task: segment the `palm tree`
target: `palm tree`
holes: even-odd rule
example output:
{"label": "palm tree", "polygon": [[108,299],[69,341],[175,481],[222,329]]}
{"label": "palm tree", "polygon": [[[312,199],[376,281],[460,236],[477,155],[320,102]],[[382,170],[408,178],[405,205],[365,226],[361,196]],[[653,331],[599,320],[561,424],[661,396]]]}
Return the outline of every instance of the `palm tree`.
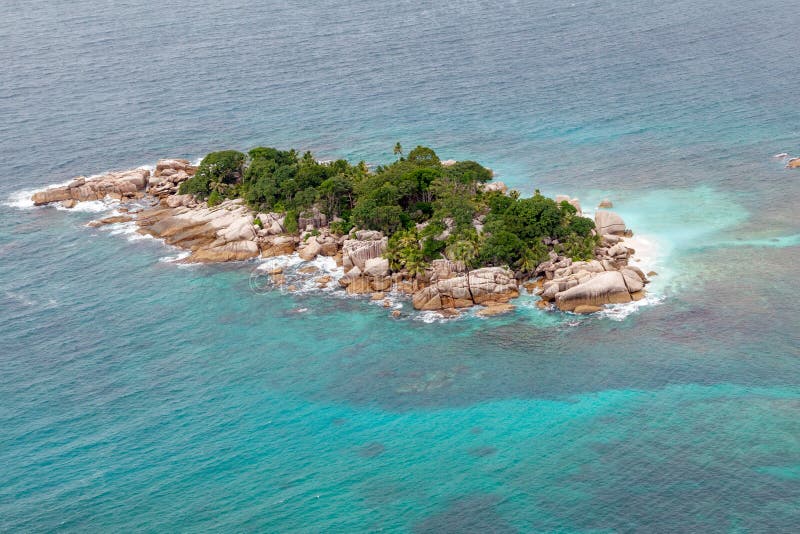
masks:
{"label": "palm tree", "polygon": [[533,253],[530,249],[526,249],[523,253],[521,257],[517,262],[517,265],[520,271],[527,273],[531,273],[535,270],[539,263]]}
{"label": "palm tree", "polygon": [[446,250],[447,256],[453,261],[460,261],[468,266],[476,259],[478,252],[477,245],[473,242],[469,240],[459,240],[448,246]]}
{"label": "palm tree", "polygon": [[406,257],[405,264],[406,269],[410,275],[415,276],[424,275],[427,266],[421,254],[412,254]]}
{"label": "palm tree", "polygon": [[404,263],[401,244],[398,240],[390,239],[387,246],[387,249],[383,256],[389,261],[390,267],[393,271],[398,271],[404,267]]}
{"label": "palm tree", "polygon": [[401,146],[400,142],[397,142],[394,147],[393,151],[394,155],[396,155],[402,158],[403,152],[402,146]]}

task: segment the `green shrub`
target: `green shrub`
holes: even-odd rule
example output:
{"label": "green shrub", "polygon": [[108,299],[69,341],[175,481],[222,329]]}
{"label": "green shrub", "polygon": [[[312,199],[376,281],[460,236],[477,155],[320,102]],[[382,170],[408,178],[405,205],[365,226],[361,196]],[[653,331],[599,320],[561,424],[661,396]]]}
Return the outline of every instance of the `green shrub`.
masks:
{"label": "green shrub", "polygon": [[219,191],[226,185],[235,184],[241,180],[246,157],[243,153],[233,150],[225,150],[210,153],[203,158],[194,176],[181,184],[179,190],[180,194],[192,194],[202,199],[207,198],[215,188]]}
{"label": "green shrub", "polygon": [[212,191],[207,200],[208,207],[213,207],[220,204],[223,200],[223,198],[218,191],[214,190],[216,191]]}
{"label": "green shrub", "polygon": [[424,147],[419,145],[411,151],[406,159],[408,162],[422,166],[440,166],[440,160],[434,151],[428,147]]}
{"label": "green shrub", "polygon": [[580,236],[573,233],[563,239],[558,247],[558,252],[573,259],[575,261],[589,261],[595,259],[595,248],[599,245],[600,237],[591,235],[585,236]]}
{"label": "green shrub", "polygon": [[333,221],[329,226],[331,233],[338,235],[347,235],[353,227],[353,224],[349,220]]}
{"label": "green shrub", "polygon": [[298,215],[297,211],[293,210],[288,210],[286,213],[284,223],[284,227],[289,234],[294,234],[298,232]]}
{"label": "green shrub", "polygon": [[446,242],[437,240],[431,237],[428,237],[423,241],[422,250],[423,257],[427,262],[441,257],[441,254],[444,250],[446,246]]}
{"label": "green shrub", "polygon": [[482,264],[491,265],[513,265],[520,259],[527,248],[523,240],[513,233],[506,231],[500,231],[493,234],[486,239],[481,247],[480,254],[480,260]]}

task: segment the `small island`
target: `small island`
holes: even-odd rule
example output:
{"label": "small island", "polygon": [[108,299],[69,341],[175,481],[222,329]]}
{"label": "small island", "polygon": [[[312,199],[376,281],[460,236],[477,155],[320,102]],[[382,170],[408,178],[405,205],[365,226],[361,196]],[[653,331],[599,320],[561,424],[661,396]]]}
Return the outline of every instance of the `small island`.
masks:
{"label": "small island", "polygon": [[[208,154],[196,167],[182,159],[160,159],[154,169],[141,168],[74,180],[67,185],[39,191],[31,197],[35,205],[60,203],[68,209],[80,202],[114,198],[120,200],[119,214],[96,221],[94,225],[135,222],[139,231],[191,252],[185,262],[227,262],[296,254],[306,262],[321,255],[333,257],[344,273],[338,281],[322,276],[320,286],[336,282],[352,294],[367,294],[378,300],[388,290],[410,295],[414,308],[453,316],[462,308],[482,305],[481,315],[501,314],[514,308],[508,301],[518,296],[521,288],[541,296],[539,307],[583,314],[600,311],[604,305],[641,300],[648,280],[642,270],[628,263],[635,251],[624,243],[632,234],[618,214],[600,208],[592,219],[583,216],[579,202],[564,195],[551,199],[535,191],[529,198],[493,179],[493,172],[474,161],[441,161],[432,148],[418,146],[406,154],[399,143],[393,148],[397,161],[371,169],[362,161],[354,165],[345,160],[318,161],[311,153],[257,146],[246,154],[232,149]],[[279,269],[271,273],[277,284],[282,276]],[[612,207],[606,201],[599,208]]]}

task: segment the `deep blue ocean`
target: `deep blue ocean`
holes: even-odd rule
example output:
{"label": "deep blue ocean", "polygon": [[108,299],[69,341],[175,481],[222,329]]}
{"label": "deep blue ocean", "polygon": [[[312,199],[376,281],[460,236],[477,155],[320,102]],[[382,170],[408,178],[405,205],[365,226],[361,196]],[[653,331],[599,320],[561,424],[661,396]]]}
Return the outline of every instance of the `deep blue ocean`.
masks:
{"label": "deep blue ocean", "polygon": [[[797,294],[800,259],[800,170],[788,170],[776,153],[800,154],[800,9],[790,0],[563,1],[426,3],[415,1],[320,0],[275,2],[153,0],[52,2],[5,0],[0,21],[0,532],[800,532],[800,307]],[[177,252],[122,228],[95,229],[84,226],[99,213],[26,207],[24,192],[78,176],[154,163],[160,156],[196,159],[213,150],[264,145],[312,150],[319,157],[389,163],[397,140],[407,147],[426,143],[444,158],[479,160],[523,193],[572,194],[590,208],[606,196],[648,247],[640,252],[656,275],[644,305],[584,318],[541,312],[524,296],[511,316],[435,321],[404,306],[402,320],[392,320],[382,306],[337,294],[253,292],[248,279],[255,264],[186,267],[167,261]]]}

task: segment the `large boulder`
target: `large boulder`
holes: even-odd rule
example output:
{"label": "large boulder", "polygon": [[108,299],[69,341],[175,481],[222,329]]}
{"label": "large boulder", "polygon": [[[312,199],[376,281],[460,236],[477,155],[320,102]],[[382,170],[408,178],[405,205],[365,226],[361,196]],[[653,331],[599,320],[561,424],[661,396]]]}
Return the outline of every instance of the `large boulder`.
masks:
{"label": "large boulder", "polygon": [[376,258],[371,258],[366,260],[365,263],[364,273],[367,275],[377,277],[383,277],[389,274],[389,263],[388,259],[381,257]]}
{"label": "large boulder", "polygon": [[474,302],[470,288],[468,276],[458,276],[452,278],[444,279],[437,281],[434,286],[440,294],[441,303],[443,308],[463,308],[473,306]]}
{"label": "large boulder", "polygon": [[631,268],[626,266],[621,269],[620,272],[623,276],[624,283],[630,293],[636,293],[643,290],[645,284],[644,279],[638,272]]}
{"label": "large boulder", "polygon": [[305,243],[305,246],[300,249],[298,253],[300,258],[306,261],[310,261],[314,259],[321,251],[322,247],[318,242],[315,236],[311,236]]}
{"label": "large boulder", "polygon": [[384,237],[382,232],[373,230],[359,230],[355,232],[355,239],[362,241],[379,241]]}
{"label": "large boulder", "polygon": [[238,240],[254,241],[256,237],[256,233],[255,228],[252,223],[248,218],[237,218],[218,232],[218,236],[222,238],[226,241],[240,241]]}
{"label": "large boulder", "polygon": [[430,311],[439,310],[443,308],[440,294],[438,290],[435,286],[429,286],[418,291],[413,294],[412,301],[413,307],[418,310]]}
{"label": "large boulder", "polygon": [[298,227],[301,231],[317,229],[325,227],[328,223],[326,214],[321,213],[316,207],[306,212],[302,213],[298,219]]}
{"label": "large boulder", "polygon": [[345,239],[342,248],[342,260],[345,271],[349,271],[352,267],[357,266],[363,271],[367,260],[381,257],[386,250],[388,239],[382,237],[378,239],[362,240]]}
{"label": "large boulder", "polygon": [[597,273],[586,281],[556,294],[555,301],[558,308],[563,311],[573,311],[576,307],[584,305],[591,306],[600,306],[604,304],[632,302],[631,296],[622,273],[614,270],[601,273]]}
{"label": "large boulder", "polygon": [[460,261],[453,261],[446,259],[436,259],[430,262],[431,279],[438,280],[450,278],[457,276],[466,272],[466,267],[464,263]]}
{"label": "large boulder", "polygon": [[34,205],[41,205],[72,199],[72,194],[70,189],[66,187],[60,187],[56,188],[50,188],[33,194],[32,199]]}
{"label": "large boulder", "polygon": [[277,236],[271,236],[265,239],[261,243],[261,253],[262,257],[272,257],[277,256],[290,255],[295,252],[296,238],[292,236],[287,236],[279,235]]}
{"label": "large boulder", "polygon": [[285,223],[285,215],[277,213],[259,213],[257,216],[261,223],[262,230],[265,235],[277,235],[285,232],[284,221]]}
{"label": "large boulder", "polygon": [[363,294],[372,293],[375,291],[375,287],[372,283],[372,280],[368,277],[364,276],[360,276],[352,279],[346,287],[346,291],[350,294]]}
{"label": "large boulder", "polygon": [[188,259],[189,262],[201,262],[210,263],[247,260],[255,257],[259,255],[259,249],[257,244],[253,241],[241,241],[224,242],[220,244],[206,248],[199,248],[193,252]]}
{"label": "large boulder", "polygon": [[423,310],[434,310],[469,307],[478,304],[487,304],[505,302],[519,295],[517,284],[512,272],[499,267],[489,267],[471,271],[467,274],[437,280],[429,286],[417,290],[413,295],[413,304],[416,309]]}
{"label": "large boulder", "polygon": [[468,275],[468,281],[473,300],[475,304],[482,304],[486,302],[505,302],[519,295],[517,283],[512,271],[499,267],[487,267],[470,271]]}
{"label": "large boulder", "polygon": [[623,219],[615,212],[600,210],[595,213],[595,221],[596,231],[599,235],[610,234],[620,235],[625,233],[626,228]]}
{"label": "large boulder", "polygon": [[187,194],[182,195],[173,195],[169,196],[163,201],[167,206],[173,208],[182,207],[190,207],[196,205],[196,201],[193,195]]}
{"label": "large boulder", "polygon": [[486,183],[478,185],[480,189],[485,192],[496,192],[507,193],[508,189],[507,185],[501,181],[493,181]]}
{"label": "large boulder", "polygon": [[165,176],[174,176],[182,172],[189,176],[194,175],[196,171],[196,167],[192,166],[188,160],[184,159],[162,159],[157,162],[154,176],[158,177]]}

